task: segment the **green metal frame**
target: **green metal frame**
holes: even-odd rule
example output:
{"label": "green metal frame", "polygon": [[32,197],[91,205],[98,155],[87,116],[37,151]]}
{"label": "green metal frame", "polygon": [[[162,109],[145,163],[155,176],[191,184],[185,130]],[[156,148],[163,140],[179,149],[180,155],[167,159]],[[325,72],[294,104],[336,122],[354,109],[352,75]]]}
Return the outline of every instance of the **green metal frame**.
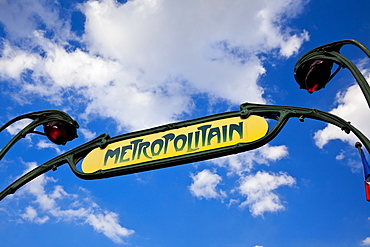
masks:
{"label": "green metal frame", "polygon": [[[297,107],[285,106],[263,105],[257,104],[245,103],[240,106],[240,111],[228,112],[176,123],[161,126],[145,130],[121,135],[111,138],[108,134],[104,134],[87,143],[73,149],[35,168],[15,181],[0,193],[0,201],[6,196],[13,193],[27,183],[44,173],[51,170],[55,170],[60,166],[64,164],[68,164],[74,174],[79,178],[88,180],[105,178],[168,167],[199,161],[252,150],[262,146],[268,143],[278,135],[290,118],[299,118],[300,122],[306,118],[320,120],[334,125],[340,128],[347,133],[353,132],[365,146],[368,151],[370,151],[370,141],[361,132],[348,122],[339,117],[332,114],[314,109]],[[94,148],[105,148],[108,144],[149,134],[156,133],[179,128],[198,123],[230,117],[240,116],[242,118],[246,118],[251,115],[257,115],[269,119],[273,119],[278,122],[270,129],[266,135],[259,140],[247,143],[240,143],[227,147],[179,156],[175,157],[116,168],[108,170],[102,170],[92,173],[83,173],[77,167],[79,162],[89,154]]]}
{"label": "green metal frame", "polygon": [[12,124],[20,120],[25,119],[30,119],[34,120],[30,123],[14,136],[4,147],[0,152],[0,161],[13,145],[28,134],[33,133],[44,135],[46,135],[41,132],[35,131],[35,128],[45,123],[53,121],[63,121],[75,127],[75,128],[79,128],[78,123],[74,120],[67,114],[65,112],[54,110],[48,110],[42,111],[34,112],[22,115],[15,118],[9,121],[0,127],[0,132],[4,130]]}
{"label": "green metal frame", "polygon": [[348,59],[339,53],[341,48],[345,45],[350,44],[357,46],[359,48],[370,58],[370,50],[366,46],[359,42],[350,38],[345,40],[339,41],[323,45],[313,49],[304,54],[297,62],[294,68],[294,76],[296,76],[298,68],[303,64],[309,61],[320,60],[329,60],[335,62],[339,67],[337,71],[332,75],[330,79],[334,77],[340,68],[348,68],[356,80],[360,87],[364,95],[369,107],[370,107],[370,88],[368,83],[362,74],[356,66]]}
{"label": "green metal frame", "polygon": [[[161,126],[145,130],[120,135],[112,138],[107,134],[103,134],[91,141],[75,148],[35,168],[18,179],[11,184],[0,193],[0,201],[8,195],[13,193],[27,183],[50,170],[56,170],[60,165],[68,164],[74,174],[79,178],[88,180],[105,178],[179,165],[242,152],[258,148],[268,143],[278,135],[290,118],[297,118],[302,122],[307,118],[321,121],[335,125],[347,133],[353,132],[370,154],[370,140],[356,128],[348,122],[337,116],[320,110],[300,107],[266,105],[247,103],[243,103],[240,107],[239,111],[228,112]],[[84,173],[78,169],[78,163],[86,157],[90,152],[96,148],[104,149],[109,144],[124,140],[183,127],[196,124],[229,117],[239,116],[242,118],[246,118],[252,115],[256,115],[269,119],[277,120],[276,124],[271,128],[265,136],[256,141],[245,143],[240,143],[226,147],[189,154],[131,165],[121,167],[107,170],[102,170],[92,173]],[[339,69],[332,75],[330,79],[338,72],[340,68],[348,68],[356,79],[370,107],[370,88],[365,78],[354,64],[339,53],[340,49],[347,44],[351,44],[355,45],[365,52],[370,59],[370,52],[364,45],[357,41],[353,40],[343,40],[318,47],[308,52],[301,57],[296,64],[294,70],[295,76],[298,68],[303,64],[307,62],[322,59],[331,60],[339,65]],[[65,113],[57,111],[43,111],[34,113],[22,115],[12,120],[0,128],[1,131],[16,121],[25,118],[32,118],[34,121],[17,134],[0,152],[0,159],[4,156],[7,151],[20,139],[29,133],[35,133],[44,134],[33,130],[39,125],[50,121],[62,119],[67,122],[78,127],[78,124]]]}

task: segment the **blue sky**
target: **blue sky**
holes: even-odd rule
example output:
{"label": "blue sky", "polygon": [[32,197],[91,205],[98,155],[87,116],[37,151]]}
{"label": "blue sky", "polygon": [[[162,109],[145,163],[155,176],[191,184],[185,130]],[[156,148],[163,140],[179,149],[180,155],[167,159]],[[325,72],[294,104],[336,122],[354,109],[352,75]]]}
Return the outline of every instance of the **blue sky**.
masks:
{"label": "blue sky", "polygon": [[[56,146],[40,135],[29,135],[16,144],[0,163],[1,180],[0,185],[3,189],[26,171],[103,133],[113,136],[155,126],[238,109],[242,102],[309,107],[331,112],[351,122],[365,134],[370,135],[368,107],[350,72],[343,70],[322,90],[311,95],[300,89],[293,77],[293,67],[300,56],[314,47],[344,39],[355,39],[370,47],[369,1],[289,0],[178,1],[174,0],[91,1],[0,0],[0,93],[1,123],[28,112],[53,109],[65,111],[79,122],[79,138],[62,146]],[[307,120],[303,123],[293,118],[274,140],[259,149],[228,157],[107,179],[87,181],[76,178],[66,165],[43,175],[0,202],[0,246],[222,246],[265,247],[286,246],[370,246],[370,205],[365,199],[361,160],[355,147],[356,138],[322,122]],[[369,82],[369,59],[355,47],[346,47],[341,51],[362,70]],[[20,121],[1,133],[2,147],[25,123]]]}

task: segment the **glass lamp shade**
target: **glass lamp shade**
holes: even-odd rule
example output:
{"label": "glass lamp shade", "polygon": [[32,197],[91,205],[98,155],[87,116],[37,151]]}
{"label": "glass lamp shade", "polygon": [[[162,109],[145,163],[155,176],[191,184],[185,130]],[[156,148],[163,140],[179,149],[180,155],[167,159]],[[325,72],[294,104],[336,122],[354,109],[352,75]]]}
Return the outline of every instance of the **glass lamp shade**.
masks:
{"label": "glass lamp shade", "polygon": [[45,124],[44,125],[44,132],[50,141],[56,144],[61,145],[65,145],[67,142],[72,140],[77,137],[76,128],[70,124],[62,121],[52,121]]}
{"label": "glass lamp shade", "polygon": [[296,80],[302,89],[306,89],[310,94],[321,89],[328,83],[330,79],[333,62],[328,60],[311,60],[304,63],[296,70],[295,77]]}

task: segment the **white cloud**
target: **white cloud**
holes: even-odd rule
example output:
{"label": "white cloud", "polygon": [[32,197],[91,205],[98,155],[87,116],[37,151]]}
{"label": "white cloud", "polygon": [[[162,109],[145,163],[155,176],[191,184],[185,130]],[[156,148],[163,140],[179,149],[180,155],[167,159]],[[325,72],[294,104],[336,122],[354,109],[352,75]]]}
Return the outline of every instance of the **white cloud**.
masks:
{"label": "white cloud", "polygon": [[[115,119],[119,126],[130,130],[147,127],[176,120],[183,114],[189,114],[197,102],[192,97],[198,94],[207,95],[210,103],[214,97],[223,99],[233,104],[238,104],[245,101],[254,102],[266,102],[262,95],[265,90],[258,85],[259,77],[266,72],[259,55],[274,52],[283,57],[289,57],[298,50],[302,43],[308,39],[307,32],[293,31],[286,26],[287,21],[301,11],[304,1],[283,0],[271,1],[248,1],[240,0],[231,2],[209,0],[200,2],[194,0],[188,1],[160,0],[150,1],[136,0],[121,4],[113,0],[95,1],[91,0],[79,5],[86,17],[84,39],[75,37],[70,30],[69,20],[62,19],[55,6],[35,1],[26,1],[28,8],[23,9],[24,13],[16,15],[22,11],[22,2],[8,3],[4,12],[4,18],[0,18],[8,35],[0,60],[0,76],[7,79],[12,78],[20,82],[22,86],[21,94],[37,94],[56,104],[66,101],[63,92],[73,92],[81,97],[77,102],[85,107],[85,117],[97,116]],[[68,41],[73,39],[82,43],[82,49],[69,49]],[[27,39],[27,42],[18,42],[22,48],[14,48],[15,40]],[[40,30],[40,23],[44,24],[51,35],[45,35],[45,30]],[[27,74],[32,80],[23,80],[22,77],[26,71],[33,71]]]}
{"label": "white cloud", "polygon": [[189,186],[189,189],[193,195],[199,198],[211,199],[212,198],[222,198],[226,196],[225,192],[216,188],[218,185],[222,180],[222,178],[217,174],[207,169],[206,169],[202,171],[196,174],[197,175],[192,174],[191,177],[193,179],[193,183]]}
{"label": "white cloud", "polygon": [[4,47],[2,51],[2,56],[0,60],[0,76],[5,79],[11,78],[16,80],[20,80],[21,75],[24,71],[33,69],[35,64],[37,63],[39,58],[38,55],[27,52],[16,47],[10,45],[6,40],[4,43]]}
{"label": "white cloud", "polygon": [[[358,86],[357,85],[353,85],[346,90],[343,94],[339,94],[337,102],[340,103],[338,107],[329,112],[333,114],[341,117],[346,120],[351,121],[351,124],[355,126],[359,129],[366,135],[370,135],[370,129],[367,123],[370,121],[370,116],[362,113],[368,111],[367,104]],[[347,134],[339,128],[333,125],[329,125],[323,129],[316,132],[314,137],[316,145],[321,148],[325,145],[331,140],[339,139],[353,145],[358,139],[355,135],[351,134],[349,135]]]}
{"label": "white cloud", "polygon": [[[258,83],[262,75],[266,73],[263,60],[266,54],[274,55],[274,59],[284,59],[294,54],[309,37],[306,31],[292,29],[288,26],[290,20],[300,12],[307,1],[283,0],[269,1],[237,0],[233,1],[209,0],[202,1],[160,0],[136,0],[121,4],[113,0],[87,1],[78,6],[86,18],[82,37],[77,37],[70,31],[70,21],[61,15],[51,3],[27,0],[5,3],[0,16],[6,35],[0,50],[0,79],[13,82],[8,86],[20,88],[13,98],[29,102],[36,96],[65,107],[78,106],[84,112],[79,116],[87,120],[94,117],[111,118],[117,122],[118,129],[135,130],[178,120],[185,114],[191,115],[193,109],[204,102],[197,101],[197,96],[202,95],[209,104],[222,100],[234,105],[247,101],[262,103],[267,102],[263,97],[264,90]],[[267,164],[287,156],[287,146],[265,146],[259,149],[213,161],[220,166],[227,168],[228,174],[243,176],[257,164]],[[55,217],[76,218],[81,215],[89,222],[116,219],[113,215],[105,214],[87,219],[88,211],[96,208],[88,206],[80,209],[51,210],[56,204],[56,199],[45,191],[44,184],[50,180],[46,177],[27,191],[36,196],[37,211],[44,210]],[[223,178],[208,169],[192,176],[193,184],[189,187],[195,195],[202,198],[222,198],[227,196],[224,191],[217,189]],[[81,128],[81,133],[88,139],[96,134]],[[63,198],[70,198],[70,194],[53,191]],[[82,46],[72,47],[69,41],[78,41]],[[94,229],[103,232],[108,228],[102,225]],[[49,147],[40,141],[39,147]],[[119,231],[109,236],[121,236]],[[30,7],[24,9],[23,3]]]}
{"label": "white cloud", "polygon": [[[265,72],[257,55],[259,53],[285,45],[284,39],[290,39],[290,35],[281,33],[278,16],[284,12],[297,11],[297,6],[289,6],[289,1],[278,1],[274,4],[263,1],[236,1],[232,3],[223,1],[170,1],[166,0],[148,1],[136,0],[123,5],[118,5],[113,1],[89,1],[84,7],[84,11],[87,17],[86,28],[86,37],[92,51],[107,57],[117,59],[125,63],[128,67],[142,71],[139,82],[142,86],[155,85],[159,86],[170,76],[178,77],[189,82],[192,87],[238,103],[247,100],[257,102],[265,102],[261,97],[263,90],[256,85],[257,78]],[[256,16],[255,12],[266,12],[264,16]],[[272,26],[269,30],[263,30],[266,23]],[[306,40],[306,36],[299,39]]]}
{"label": "white cloud", "polygon": [[277,146],[272,146],[268,144],[254,150],[224,157],[217,159],[211,161],[221,167],[226,167],[229,172],[229,175],[234,174],[241,175],[246,172],[250,172],[256,164],[262,164],[269,165],[269,162],[274,162],[283,158],[288,155],[288,149],[285,145]]}
{"label": "white cloud", "polygon": [[[367,103],[364,96],[361,91],[357,84],[349,87],[343,92],[338,93],[336,102],[339,105],[334,109],[329,112],[351,122],[351,124],[361,131],[365,136],[370,136],[370,128],[368,123],[370,120],[370,115],[363,113],[369,111]],[[354,145],[359,139],[353,134],[347,134],[339,128],[333,125],[329,125],[323,129],[316,132],[314,137],[316,145],[321,148],[325,145],[332,140],[339,139],[350,144],[350,145]],[[364,73],[368,82],[370,79],[370,74],[368,70],[363,70]]]}
{"label": "white cloud", "polygon": [[[370,237],[365,238],[361,243],[361,246],[370,246]],[[367,219],[370,220],[370,217]]]}
{"label": "white cloud", "polygon": [[345,152],[342,150],[340,154],[339,154],[335,157],[337,161],[338,160],[343,160],[345,157]]}
{"label": "white cloud", "polygon": [[29,124],[33,121],[29,119],[22,119],[18,121],[7,127],[6,129],[11,135],[15,135],[19,132]]}
{"label": "white cloud", "polygon": [[303,42],[309,40],[309,38],[308,31],[307,33],[306,31],[302,33],[301,36],[294,35],[292,36],[282,45],[280,53],[284,56],[289,57],[295,53],[297,53]]}
{"label": "white cloud", "polygon": [[61,154],[63,153],[57,145],[50,142],[51,141],[46,140],[42,139],[44,140],[40,140],[37,144],[37,148],[40,149],[50,148],[55,150],[57,154]]}
{"label": "white cloud", "polygon": [[253,216],[262,216],[266,212],[275,212],[283,210],[285,208],[277,194],[272,192],[282,186],[293,186],[296,182],[294,178],[285,173],[281,172],[277,174],[259,171],[254,175],[250,175],[240,178],[240,185],[238,189],[241,195],[247,196],[247,199],[241,203],[240,207],[247,207],[248,205],[250,211]]}
{"label": "white cloud", "polygon": [[110,212],[105,212],[103,213],[93,213],[88,215],[86,221],[88,223],[93,226],[96,231],[102,233],[112,240],[116,243],[123,243],[122,238],[122,237],[126,237],[132,234],[134,232],[133,231],[123,227],[118,224],[119,220],[118,216],[116,213]]}
{"label": "white cloud", "polygon": [[[26,206],[24,212],[19,215],[20,218],[25,221],[40,224],[45,224],[52,220],[74,222],[78,224],[87,224],[93,227],[95,231],[103,234],[114,242],[117,243],[124,243],[124,239],[135,233],[133,230],[123,227],[119,222],[119,218],[117,214],[103,209],[98,205],[86,196],[86,193],[80,195],[76,194],[68,194],[61,185],[55,185],[51,191],[47,185],[50,182],[56,182],[53,178],[49,177],[44,174],[35,179],[27,184],[15,194],[11,197],[13,202],[16,196],[18,201],[22,198],[30,202],[30,198],[35,198],[31,205]],[[28,167],[26,172],[36,167],[36,162],[25,163]]]}
{"label": "white cloud", "polygon": [[268,145],[265,145],[258,150],[263,158],[267,159],[269,161],[276,161],[281,159],[287,156],[288,154],[288,150],[287,146],[283,145],[277,146],[273,146],[266,144]]}
{"label": "white cloud", "polygon": [[49,220],[49,217],[47,216],[45,216],[41,218],[37,216],[38,214],[36,210],[31,206],[29,206],[25,208],[25,213],[24,213],[20,215],[22,219],[32,222],[40,224],[42,224]]}
{"label": "white cloud", "polygon": [[[224,178],[208,169],[202,171],[195,175],[191,174],[193,181],[189,189],[195,197],[208,199],[215,198],[225,199],[229,194],[236,198],[229,198],[228,208],[234,204],[243,208],[248,207],[253,216],[261,216],[266,212],[275,212],[283,210],[285,208],[279,196],[273,191],[282,186],[293,186],[296,182],[294,178],[283,172],[277,173],[272,173],[259,171],[255,174],[249,173],[254,169],[256,164],[264,164],[268,165],[270,161],[276,161],[285,157],[288,155],[287,147],[283,145],[281,146],[274,146],[266,145],[258,149],[236,155],[229,156],[213,160],[211,162],[225,168],[228,172],[228,176]],[[225,184],[230,184],[235,182],[235,177],[237,177],[236,181],[238,185],[227,192],[219,188],[223,179]],[[248,198],[241,202],[240,196]]]}
{"label": "white cloud", "polygon": [[84,128],[79,128],[79,133],[83,133],[82,134],[86,140],[90,140],[94,138],[95,136],[96,138],[96,132],[92,132],[91,130]]}
{"label": "white cloud", "polygon": [[[0,3],[0,21],[4,24],[7,35],[12,39],[30,39],[34,30],[40,29],[40,25],[44,25],[46,30],[51,31],[58,30],[58,32],[53,35],[55,39],[67,39],[71,38],[71,33],[67,30],[71,29],[69,23],[61,20],[56,6],[50,2],[42,0],[38,1],[30,0],[13,0]],[[32,44],[23,41],[22,45],[27,45],[32,46]]]}
{"label": "white cloud", "polygon": [[370,246],[370,237],[368,237],[362,241],[361,245],[364,246]]}

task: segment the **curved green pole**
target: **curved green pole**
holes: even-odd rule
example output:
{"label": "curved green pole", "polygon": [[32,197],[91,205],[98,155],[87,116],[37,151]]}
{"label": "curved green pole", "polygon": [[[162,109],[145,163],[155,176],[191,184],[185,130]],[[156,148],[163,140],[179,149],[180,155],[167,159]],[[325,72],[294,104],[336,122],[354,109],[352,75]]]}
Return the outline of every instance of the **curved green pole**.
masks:
{"label": "curved green pole", "polygon": [[256,115],[263,116],[269,118],[273,118],[277,111],[281,115],[277,124],[278,126],[280,121],[287,120],[292,117],[299,118],[300,121],[304,121],[305,118],[315,119],[321,121],[335,125],[348,134],[351,132],[361,141],[370,154],[370,140],[359,130],[349,122],[333,114],[315,109],[298,107],[286,106],[264,105],[247,103],[241,104],[241,109],[248,115]]}
{"label": "curved green pole", "polygon": [[[365,45],[358,41],[353,39],[344,39],[346,40],[342,40],[326,44],[319,46],[305,53],[301,58],[302,59],[311,53],[318,51],[318,52],[323,51],[334,51],[339,52],[342,47],[349,44],[354,45],[359,48],[370,58],[370,51]],[[298,61],[297,64],[299,61],[298,59]]]}
{"label": "curved green pole", "polygon": [[[257,104],[245,103],[240,106],[240,111],[236,112],[225,113],[225,115],[238,115],[242,118],[246,118],[251,115],[256,115],[271,119],[277,120],[275,126],[263,137],[256,141],[248,143],[240,143],[231,149],[219,149],[212,153],[208,153],[201,156],[194,155],[189,158],[168,162],[158,166],[154,163],[146,168],[134,169],[125,169],[116,168],[108,170],[102,170],[92,173],[83,173],[77,169],[77,163],[85,157],[95,148],[104,148],[111,143],[127,139],[133,133],[130,133],[110,138],[108,134],[104,134],[93,140],[87,143],[77,147],[35,168],[15,181],[0,193],[0,201],[6,196],[13,193],[27,183],[44,173],[50,170],[54,170],[58,167],[66,163],[68,164],[75,175],[80,178],[90,180],[110,177],[128,174],[138,172],[183,164],[242,152],[258,148],[268,143],[278,135],[290,118],[298,118],[303,122],[305,118],[314,119],[332,124],[340,128],[347,133],[353,132],[360,140],[370,153],[370,140],[356,128],[348,122],[337,116],[332,114],[314,109],[297,107],[285,106],[263,105]],[[156,130],[160,131],[164,129],[172,129],[186,124],[190,121],[185,121],[155,128]]]}
{"label": "curved green pole", "polygon": [[[359,48],[370,58],[370,50],[366,46],[359,42],[351,39],[344,40],[335,42],[320,46],[309,51],[302,56],[297,62],[294,69],[295,76],[298,68],[303,64],[309,61],[320,60],[328,60],[332,61],[336,63],[341,67],[349,69],[352,74],[355,78],[363,93],[367,102],[370,108],[370,87],[368,83],[365,78],[356,66],[348,59],[339,53],[341,48],[345,45],[350,44],[357,46]],[[335,72],[331,78],[337,73]]]}
{"label": "curved green pole", "polygon": [[[83,179],[97,179],[122,175],[147,170],[178,165],[182,164],[246,151],[258,148],[268,143],[277,136],[290,118],[294,117],[298,118],[302,121],[306,118],[314,119],[326,122],[334,125],[340,128],[347,133],[353,132],[361,141],[370,154],[370,142],[368,138],[348,122],[335,115],[314,109],[286,106],[261,105],[257,104],[243,103],[240,112],[233,112],[223,114],[226,115],[239,115],[243,118],[254,115],[277,120],[277,124],[263,137],[256,141],[248,143],[240,143],[231,149],[218,149],[200,156],[195,155],[185,159],[180,159],[175,162],[163,162],[165,165],[157,166],[153,165],[148,168],[132,169],[123,169],[117,168],[109,170],[100,171],[88,174],[82,172],[77,169],[77,163],[95,148],[103,148],[110,143],[116,142],[122,140],[127,139],[132,133],[121,135],[110,139],[109,134],[104,134],[89,142],[73,149],[37,167],[19,178],[0,193],[0,201],[6,196],[13,193],[27,183],[39,176],[50,170],[54,170],[67,162],[75,175]],[[357,41],[353,40],[343,40],[318,47],[308,52],[299,59],[295,67],[295,71],[301,65],[309,60],[326,59],[330,60],[336,63],[341,67],[345,67],[349,69],[355,78],[361,88],[370,108],[370,88],[365,78],[354,64],[339,53],[343,45],[350,44],[356,45],[370,57],[370,52],[364,45]],[[12,120],[0,128],[1,131],[16,121],[25,118],[30,118],[34,120],[12,139],[0,152],[0,160],[12,145],[29,133],[35,133],[44,134],[34,131],[34,128],[41,124],[55,120],[63,120],[73,125],[78,127],[77,123],[62,112],[56,111],[44,111],[23,115]],[[164,129],[170,129],[187,125],[188,121],[157,127],[158,132]]]}
{"label": "curved green pole", "polygon": [[37,167],[25,174],[8,186],[7,188],[0,192],[0,200],[1,200],[8,195],[13,193],[27,183],[31,181],[41,175],[51,170],[56,170],[60,166],[67,163],[70,164],[77,164],[79,160],[86,156],[91,150],[97,147],[103,147],[105,140],[109,137],[106,133],[100,136],[89,142],[79,146],[61,155],[60,155]]}
{"label": "curved green pole", "polygon": [[25,119],[32,119],[33,121],[25,127],[19,132],[1,149],[0,154],[0,161],[4,156],[15,143],[26,136],[27,134],[31,133],[35,133],[44,135],[44,133],[39,132],[35,131],[35,128],[45,123],[58,120],[66,122],[71,125],[77,128],[79,127],[76,121],[72,119],[69,115],[61,111],[53,110],[48,110],[44,111],[41,111],[25,114],[17,117],[9,121],[0,127],[0,132],[7,128],[12,124],[20,120]]}

